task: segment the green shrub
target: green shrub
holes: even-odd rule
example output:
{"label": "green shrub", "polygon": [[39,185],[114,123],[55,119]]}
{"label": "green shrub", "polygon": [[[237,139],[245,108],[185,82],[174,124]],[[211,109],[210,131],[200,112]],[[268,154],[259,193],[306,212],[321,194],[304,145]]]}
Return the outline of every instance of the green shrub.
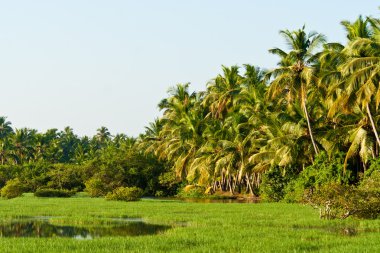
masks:
{"label": "green shrub", "polygon": [[159,190],[155,192],[155,197],[165,197],[166,196],[164,192],[160,190]]}
{"label": "green shrub", "polygon": [[342,153],[337,154],[333,157],[329,158],[325,152],[321,152],[315,159],[314,163],[306,168],[293,180],[291,180],[284,190],[284,200],[287,202],[303,202],[307,201],[307,197],[312,193],[325,185],[336,184],[341,185],[339,184],[347,185],[350,181],[351,175],[348,169],[344,174],[344,154]]}
{"label": "green shrub", "polygon": [[106,199],[109,200],[128,201],[135,201],[140,199],[141,198],[143,194],[143,190],[137,187],[119,187],[114,190],[106,195]]}
{"label": "green shrub", "polygon": [[17,177],[18,173],[19,175],[22,170],[22,167],[19,165],[0,165],[0,189],[5,186],[6,182]]}
{"label": "green shrub", "polygon": [[308,199],[309,203],[320,208],[320,214],[321,218],[326,218],[330,219],[335,218],[345,218],[349,216],[353,216],[359,218],[377,218],[380,214],[380,171],[376,171],[369,176],[363,179],[363,181],[357,187],[353,186],[344,185],[337,183],[332,183],[324,185],[313,192]]}
{"label": "green shrub", "polygon": [[83,173],[82,169],[80,165],[66,164],[54,164],[46,174],[49,180],[46,184],[47,188],[72,190],[75,189],[82,191],[84,189],[83,178]]}
{"label": "green shrub", "polygon": [[284,190],[284,196],[283,200],[288,203],[300,203],[305,202],[305,197],[306,199],[309,193],[310,195],[310,191],[312,191],[312,188],[308,188],[304,186],[304,181],[298,178],[289,182],[286,186]]}
{"label": "green shrub", "polygon": [[92,197],[99,197],[104,196],[111,190],[107,186],[100,178],[94,177],[85,182],[85,187],[86,185],[85,191]]}
{"label": "green shrub", "polygon": [[22,184],[18,178],[17,178],[15,179],[14,179],[7,181],[6,185],[1,189],[1,197],[9,199],[14,198],[21,196],[24,190],[23,184]]}
{"label": "green shrub", "polygon": [[73,191],[59,189],[45,188],[44,188],[40,188],[35,191],[34,196],[39,197],[70,197],[72,196],[77,192]]}
{"label": "green shrub", "polygon": [[293,177],[291,171],[282,170],[278,167],[274,167],[264,174],[260,186],[260,196],[263,201],[274,202],[281,201],[284,197],[285,193],[285,189],[287,185],[292,178]]}
{"label": "green shrub", "polygon": [[353,215],[362,218],[375,218],[379,217],[380,213],[380,170],[374,170],[371,174],[367,174],[359,185],[358,188],[359,195],[356,201],[356,209]]}
{"label": "green shrub", "polygon": [[154,195],[167,196],[172,196],[176,194],[180,185],[180,180],[178,180],[174,171],[168,171],[170,172],[165,172],[159,175],[158,180],[159,186],[157,186],[161,189],[157,190],[161,192],[159,193],[155,192],[157,193]]}

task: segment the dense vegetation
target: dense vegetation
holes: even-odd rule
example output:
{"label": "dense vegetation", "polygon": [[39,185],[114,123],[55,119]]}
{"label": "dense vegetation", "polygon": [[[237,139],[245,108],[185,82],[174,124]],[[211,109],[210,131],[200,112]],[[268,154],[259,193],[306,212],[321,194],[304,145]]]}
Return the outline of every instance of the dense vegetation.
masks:
{"label": "dense vegetation", "polygon": [[[270,71],[251,65],[223,67],[222,72],[209,82],[205,91],[189,92],[189,84],[179,84],[169,90],[168,96],[158,104],[164,115],[149,125],[144,133],[135,139],[122,135],[111,136],[106,127],[101,127],[95,137],[78,138],[69,127],[59,133],[55,128],[42,133],[29,129],[12,129],[6,118],[0,118],[0,186],[22,184],[25,191],[34,191],[43,188],[81,191],[86,189],[92,196],[104,196],[119,187],[140,187],[148,195],[166,195],[175,194],[179,186],[192,185],[191,191],[212,193],[223,192],[258,195],[268,200],[305,201],[315,205],[324,205],[328,216],[333,215],[329,210],[334,207],[345,217],[352,214],[363,215],[357,205],[347,209],[347,202],[334,198],[344,192],[362,199],[370,207],[379,205],[379,165],[380,139],[378,134],[380,115],[380,20],[372,17],[360,17],[353,22],[341,21],[347,33],[347,44],[328,43],[322,34],[315,32],[307,32],[305,27],[294,31],[284,30],[280,31],[290,49],[273,48],[268,51],[278,57],[278,66]],[[376,217],[380,210],[369,208],[372,217]],[[323,190],[336,189],[335,193]]]}
{"label": "dense vegetation", "polygon": [[[244,193],[259,194],[269,200],[305,201],[315,205],[326,205],[324,211],[333,216],[331,208],[344,209],[340,216],[363,215],[358,206],[347,208],[350,197],[343,202],[336,199],[342,191],[347,192],[346,186],[352,186],[352,196],[357,196],[368,206],[375,207],[379,205],[379,193],[378,162],[380,142],[378,134],[380,94],[380,20],[375,18],[364,18],[360,16],[355,22],[343,21],[342,24],[347,33],[347,43],[343,45],[338,43],[327,43],[324,36],[316,32],[307,33],[305,27],[294,31],[284,30],[280,32],[290,49],[273,48],[268,51],[279,57],[278,67],[271,70],[264,70],[251,65],[244,65],[242,72],[238,66],[223,67],[223,73],[209,82],[205,91],[189,93],[189,84],[180,84],[169,90],[169,96],[158,105],[164,112],[163,117],[155,122],[142,143],[159,158],[167,161],[178,177],[187,182],[203,186],[214,191],[228,191],[232,193]],[[330,189],[337,188],[336,194],[324,193],[321,188]],[[377,216],[380,212],[370,208],[372,215]],[[317,201],[316,194],[324,199]]]}
{"label": "dense vegetation", "polygon": [[[85,189],[93,196],[104,196],[116,188],[126,186],[143,188],[147,195],[159,194],[163,195],[174,194],[176,183],[168,184],[165,180],[165,174],[171,175],[164,163],[157,160],[153,155],[145,154],[142,150],[137,148],[136,140],[121,134],[112,137],[107,128],[103,127],[99,129],[97,134],[93,138],[85,137],[80,138],[68,127],[59,133],[56,129],[49,130],[44,133],[39,133],[35,130],[25,128],[13,130],[10,123],[4,117],[0,117],[0,144],[1,148],[0,183],[2,197],[12,198],[18,196],[24,192],[35,192],[37,196],[65,196]],[[163,176],[162,183],[160,183],[160,176]]]}

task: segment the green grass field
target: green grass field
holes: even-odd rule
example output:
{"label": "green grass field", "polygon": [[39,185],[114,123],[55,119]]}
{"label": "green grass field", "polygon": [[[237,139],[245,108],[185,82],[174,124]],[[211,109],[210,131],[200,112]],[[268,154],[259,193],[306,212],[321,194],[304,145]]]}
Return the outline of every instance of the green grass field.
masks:
{"label": "green grass field", "polygon": [[[142,217],[147,223],[170,225],[174,227],[156,235],[120,237],[104,237],[91,240],[78,240],[70,238],[0,238],[0,252],[178,252],[372,252],[380,252],[380,220],[319,220],[318,211],[306,206],[292,204],[272,203],[251,204],[195,203],[187,203],[176,201],[144,200],[137,202],[115,202],[102,199],[82,197],[65,199],[51,198],[36,198],[29,195],[9,200],[0,200],[0,218],[4,221],[16,216],[56,216],[59,223],[79,225],[114,217]],[[356,233],[345,233],[347,229]]]}

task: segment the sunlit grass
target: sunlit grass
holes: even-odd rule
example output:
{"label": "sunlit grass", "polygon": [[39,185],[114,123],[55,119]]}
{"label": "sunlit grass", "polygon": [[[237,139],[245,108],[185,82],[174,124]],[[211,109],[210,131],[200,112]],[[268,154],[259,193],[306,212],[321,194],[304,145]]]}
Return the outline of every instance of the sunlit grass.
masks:
{"label": "sunlit grass", "polygon": [[[137,202],[127,202],[106,201],[102,199],[83,197],[65,199],[49,198],[38,198],[28,195],[23,197],[9,200],[0,200],[0,216],[2,220],[17,216],[53,216],[52,221],[60,224],[64,223],[77,225],[94,223],[116,217],[141,218],[147,222],[157,224],[168,224],[174,227],[157,235],[152,235],[133,237],[105,237],[87,241],[83,241],[67,238],[0,238],[0,252],[149,252],[327,252],[380,252],[380,220],[320,220],[317,211],[307,206],[280,203],[270,204],[265,203],[259,204],[187,203],[176,201],[152,200],[145,200]],[[355,233],[344,232],[348,229],[354,229]]]}

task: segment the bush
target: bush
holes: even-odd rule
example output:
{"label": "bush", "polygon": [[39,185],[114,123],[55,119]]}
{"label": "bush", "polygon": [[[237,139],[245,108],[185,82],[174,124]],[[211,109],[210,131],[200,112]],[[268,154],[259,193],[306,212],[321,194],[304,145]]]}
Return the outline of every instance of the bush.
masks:
{"label": "bush", "polygon": [[70,190],[77,189],[81,191],[84,189],[83,178],[83,172],[81,166],[77,165],[69,164],[54,164],[49,170],[46,174],[49,180],[46,184],[47,188],[60,189],[65,189]]}
{"label": "bush", "polygon": [[344,154],[340,153],[331,158],[329,158],[325,152],[321,152],[315,159],[313,165],[307,167],[300,173],[296,179],[291,181],[284,189],[284,200],[287,202],[302,202],[307,201],[307,197],[315,191],[322,187],[322,188],[326,185],[334,184],[343,185],[347,185],[350,181],[351,175],[348,169],[344,174]]}
{"label": "bush", "polygon": [[320,217],[329,219],[336,218],[345,218],[352,216],[359,218],[371,218],[373,219],[379,217],[380,213],[380,172],[374,172],[371,176],[366,178],[360,183],[358,187],[344,185],[336,183],[327,184],[321,187],[310,195],[309,199],[309,203],[320,208]]}
{"label": "bush", "polygon": [[159,195],[164,196],[172,196],[176,194],[180,185],[180,180],[178,180],[174,171],[168,171],[170,172],[165,172],[159,175],[158,180],[160,189],[158,191],[161,193],[156,192],[155,196]]}
{"label": "bush", "polygon": [[40,188],[39,190],[38,188],[34,194],[34,196],[39,197],[70,197],[72,196],[77,192],[73,191],[63,190],[59,189],[45,188]]}
{"label": "bush", "polygon": [[285,194],[285,188],[290,180],[292,179],[292,173],[285,171],[287,170],[281,171],[281,169],[277,167],[274,168],[270,169],[268,172],[263,175],[263,178],[260,187],[260,196],[262,200],[270,202],[275,202],[279,201],[283,199]]}
{"label": "bush", "polygon": [[21,166],[17,165],[0,165],[0,189],[5,186],[6,182],[12,179],[16,178],[16,177],[22,170]]}
{"label": "bush", "polygon": [[99,197],[104,196],[111,190],[107,186],[100,178],[94,177],[85,182],[86,189],[84,190],[87,191],[91,197]]}
{"label": "bush", "polygon": [[1,197],[9,199],[14,198],[21,196],[24,190],[23,184],[21,183],[19,179],[15,178],[17,179],[14,179],[7,181],[6,185],[2,188],[1,193]]}
{"label": "bush", "polygon": [[357,202],[356,206],[356,210],[352,210],[355,212],[353,215],[361,218],[375,218],[379,217],[380,213],[380,170],[375,170],[371,174],[367,174],[359,185],[358,188],[359,195],[356,201]]}
{"label": "bush", "polygon": [[115,191],[110,192],[106,195],[106,199],[109,200],[129,201],[135,201],[142,197],[143,193],[143,190],[137,187],[119,187],[114,190]]}

